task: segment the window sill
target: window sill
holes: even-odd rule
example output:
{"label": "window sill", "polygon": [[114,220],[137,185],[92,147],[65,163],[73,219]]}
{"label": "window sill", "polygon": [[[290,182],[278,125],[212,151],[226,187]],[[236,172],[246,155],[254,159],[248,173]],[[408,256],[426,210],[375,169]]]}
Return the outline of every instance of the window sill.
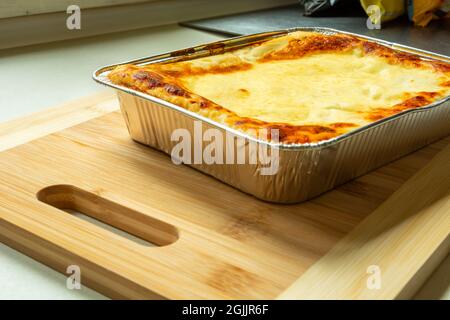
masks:
{"label": "window sill", "polygon": [[123,31],[170,24],[197,19],[250,11],[286,5],[299,2],[295,0],[233,0],[223,1],[197,0],[188,1],[180,0],[163,0],[108,7],[85,9],[81,9],[81,29],[69,30],[66,26],[66,19],[70,16],[65,12],[59,12],[0,19],[0,49],[78,38]]}

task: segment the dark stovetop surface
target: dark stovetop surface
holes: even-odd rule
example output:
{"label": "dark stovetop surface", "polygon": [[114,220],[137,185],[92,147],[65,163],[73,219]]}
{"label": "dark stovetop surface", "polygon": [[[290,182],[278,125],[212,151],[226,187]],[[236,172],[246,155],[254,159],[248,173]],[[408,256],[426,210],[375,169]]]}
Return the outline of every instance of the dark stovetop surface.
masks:
{"label": "dark stovetop surface", "polygon": [[307,27],[328,27],[369,36],[401,44],[446,55],[450,55],[450,19],[444,19],[437,21],[433,21],[427,28],[415,27],[405,17],[383,24],[380,30],[371,30],[366,27],[366,23],[367,17],[363,16],[329,17],[304,17],[303,10],[300,5],[290,6],[234,15],[193,21],[182,23],[182,25],[194,28],[230,35],[242,35],[302,26]]}

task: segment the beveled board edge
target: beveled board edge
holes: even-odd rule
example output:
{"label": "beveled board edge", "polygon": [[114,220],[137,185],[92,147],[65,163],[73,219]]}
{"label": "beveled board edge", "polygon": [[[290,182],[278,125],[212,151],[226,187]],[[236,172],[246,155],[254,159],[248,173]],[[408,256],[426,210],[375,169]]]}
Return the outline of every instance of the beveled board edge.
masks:
{"label": "beveled board edge", "polygon": [[52,133],[57,132],[103,115],[118,110],[119,106],[116,96],[111,90],[102,90],[104,91],[66,103],[62,105],[45,109],[26,116],[11,120],[0,124],[0,152],[31,141]]}
{"label": "beveled board edge", "polygon": [[[410,299],[450,251],[450,143],[433,158],[430,162],[403,185],[352,231],[335,245],[332,249],[294,282],[278,299]],[[378,281],[379,285],[374,285],[373,280]]]}
{"label": "beveled board edge", "polygon": [[[447,146],[424,168],[412,178],[365,220],[351,232],[279,297],[279,299],[334,299],[401,299],[411,297],[448,253],[450,249],[450,216],[444,213],[449,211],[450,195],[448,191],[449,181],[450,146]],[[110,90],[83,98],[24,117],[0,124],[0,152],[109,113],[119,109],[116,97]],[[433,194],[432,199],[438,199],[434,205],[422,208],[418,214],[395,227],[389,232],[371,242],[371,235],[377,234],[384,225],[406,218],[403,210],[393,210],[404,198],[407,190],[415,183],[422,183],[426,190]],[[352,266],[357,262],[361,264],[374,261],[382,261],[384,255],[394,255],[399,267],[387,274],[387,278],[382,277],[382,283],[388,283],[392,280],[395,286],[389,285],[386,289],[374,290],[361,289],[361,284],[365,284],[367,279],[367,269],[357,270]],[[18,243],[1,238],[2,242],[41,261],[46,260],[38,257]],[[430,250],[419,256],[414,254],[421,245],[428,245]],[[437,189],[430,175],[442,182],[442,187]],[[397,241],[395,249],[385,241]],[[116,292],[110,296],[120,297],[120,293]],[[440,226],[440,231],[436,233],[436,226]],[[409,258],[405,260],[405,253],[409,253]],[[316,278],[317,274],[322,278],[319,282]],[[354,242],[362,241],[355,247]],[[356,285],[362,290],[354,290]],[[369,247],[368,252],[362,249]],[[450,143],[450,137],[445,139]],[[447,189],[447,193],[441,191]]]}

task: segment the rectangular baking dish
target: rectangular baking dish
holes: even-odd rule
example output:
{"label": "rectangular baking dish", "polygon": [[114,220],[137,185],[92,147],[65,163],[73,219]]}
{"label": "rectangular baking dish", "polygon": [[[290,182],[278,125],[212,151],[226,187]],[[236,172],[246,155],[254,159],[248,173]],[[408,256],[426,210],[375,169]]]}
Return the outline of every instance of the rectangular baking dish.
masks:
{"label": "rectangular baking dish", "polygon": [[450,134],[450,96],[423,107],[407,110],[372,123],[350,132],[328,140],[305,144],[292,144],[272,143],[252,137],[168,102],[138,91],[111,83],[107,77],[108,73],[118,65],[129,63],[140,65],[163,62],[173,62],[218,54],[253,43],[284,35],[296,31],[306,31],[330,34],[342,33],[351,35],[386,46],[396,50],[417,54],[424,59],[433,59],[449,62],[450,58],[445,56],[368,37],[327,28],[295,28],[238,37],[163,54],[125,62],[100,68],[94,72],[93,78],[98,82],[116,89],[125,121],[132,139],[170,154],[177,142],[171,139],[172,133],[179,128],[186,129],[193,137],[200,124],[202,133],[209,129],[218,129],[224,136],[227,134],[240,139],[231,139],[233,153],[243,152],[246,156],[254,152],[256,146],[265,146],[277,151],[277,171],[273,174],[261,174],[267,166],[260,163],[224,164],[191,163],[191,167],[216,178],[240,190],[263,200],[280,203],[294,203],[304,201],[311,198],[409,153]]}

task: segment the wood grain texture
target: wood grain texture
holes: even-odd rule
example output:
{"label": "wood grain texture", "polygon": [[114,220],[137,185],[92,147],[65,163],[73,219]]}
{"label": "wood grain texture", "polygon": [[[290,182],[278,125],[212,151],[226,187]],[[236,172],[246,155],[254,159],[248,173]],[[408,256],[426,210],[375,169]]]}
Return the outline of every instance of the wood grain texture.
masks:
{"label": "wood grain texture", "polygon": [[[404,274],[401,282],[384,282],[390,293],[378,296],[373,292],[374,299],[409,295],[414,289],[408,285],[407,278],[419,285],[425,273],[416,271],[424,266],[426,256],[439,260],[438,242],[448,230],[444,220],[437,220],[442,214],[441,201],[427,207],[440,193],[434,190],[414,216],[406,216],[400,211],[392,212],[385,222],[372,217],[372,212],[450,142],[450,138],[444,139],[310,201],[294,205],[276,205],[257,200],[188,167],[174,165],[166,155],[131,141],[120,113],[112,112],[99,116],[108,109],[94,107],[104,103],[113,106],[116,101],[106,98],[76,111],[69,106],[66,111],[50,112],[47,121],[25,118],[16,132],[12,123],[0,127],[0,142],[5,150],[0,153],[0,240],[9,245],[62,272],[72,263],[81,266],[83,283],[113,298],[276,298],[297,279],[315,268],[334,251],[328,252],[346,236],[356,240],[368,227],[374,240],[380,225],[389,227],[385,245],[396,250],[372,252],[376,261],[366,258],[371,264],[382,263],[382,271],[387,274]],[[58,201],[41,201],[36,197],[40,190],[54,185],[69,185],[97,196],[100,200],[94,200],[62,190],[72,206],[82,210],[87,214],[137,235],[147,229],[131,228],[129,222],[133,220],[153,221],[154,231],[147,236],[150,240],[165,239],[158,236],[158,231],[176,229],[178,238],[174,243],[161,247],[144,247],[58,209]],[[421,241],[415,248],[421,252],[417,260],[411,254],[406,264],[403,255],[398,255],[398,250],[410,250],[411,241]],[[340,268],[350,268],[354,265],[353,255],[346,254],[347,259],[340,259]],[[93,202],[99,204],[106,209],[88,210]],[[434,232],[427,237],[413,235],[428,232],[432,227]],[[121,208],[125,208],[125,220],[120,218]],[[338,298],[350,298],[344,294]],[[412,224],[415,232],[410,234]],[[26,142],[20,145],[15,140]],[[362,225],[354,228],[366,218]]]}
{"label": "wood grain texture", "polygon": [[[450,146],[448,146],[428,164],[401,187],[349,234],[345,237],[326,255],[316,263],[278,298],[283,299],[338,299],[342,298],[355,299],[387,299],[411,297],[440,261],[447,256],[450,246]],[[380,289],[372,289],[367,286],[368,275],[366,271],[372,264],[380,269]],[[391,267],[395,260],[395,268]]]}
{"label": "wood grain texture", "polygon": [[32,114],[0,124],[0,152],[13,147],[46,135],[72,126],[86,121],[107,113],[118,110],[119,106],[114,94],[110,90],[104,91],[97,94],[75,100],[59,106],[54,107]]}

